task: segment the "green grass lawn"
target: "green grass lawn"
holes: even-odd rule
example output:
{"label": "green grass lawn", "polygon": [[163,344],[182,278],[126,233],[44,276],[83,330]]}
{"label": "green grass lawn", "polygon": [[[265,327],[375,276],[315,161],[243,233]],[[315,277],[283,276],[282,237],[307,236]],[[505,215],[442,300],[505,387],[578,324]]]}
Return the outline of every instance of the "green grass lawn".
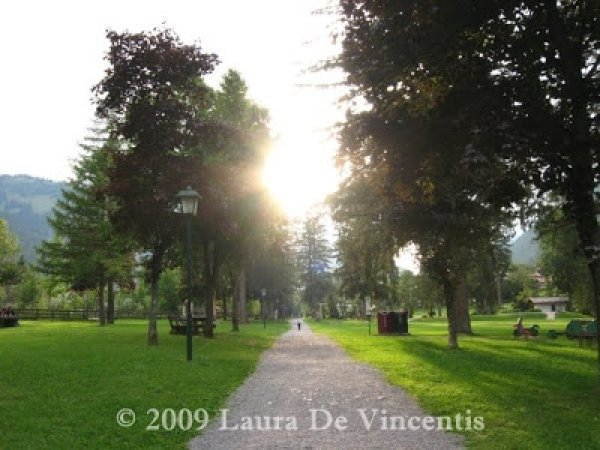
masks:
{"label": "green grass lawn", "polygon": [[[177,412],[184,408],[194,411],[203,407],[212,418],[227,398],[255,368],[260,354],[273,343],[274,338],[289,327],[288,323],[270,324],[263,330],[262,324],[244,325],[239,333],[230,332],[230,324],[221,324],[214,340],[194,337],[194,361],[186,362],[185,337],[168,334],[168,323],[159,323],[160,346],[150,348],[146,344],[146,321],[121,321],[115,325],[103,328],[91,323],[77,322],[25,322],[18,328],[0,328],[0,449],[72,448],[165,449],[185,448],[186,443],[198,433],[193,427],[190,431],[163,430],[160,418],[157,423],[161,429],[154,432],[146,428],[153,423],[152,407],[162,412],[169,407]],[[131,428],[122,428],[117,423],[117,412],[123,408],[131,408],[138,418]],[[166,412],[166,425],[170,426],[171,418]]]}
{"label": "green grass lawn", "polygon": [[363,321],[333,321],[310,322],[314,331],[328,335],[345,348],[351,356],[379,368],[392,383],[404,388],[416,398],[427,413],[437,416],[454,416],[458,413],[484,417],[485,431],[466,433],[468,447],[482,449],[600,449],[600,397],[596,389],[597,371],[596,348],[580,348],[576,341],[569,341],[563,336],[551,341],[543,336],[550,329],[563,330],[570,318],[562,318],[551,322],[541,318],[525,318],[524,325],[529,326],[536,322],[541,327],[541,337],[534,339],[512,338],[512,324],[516,320],[511,316],[501,319],[497,317],[472,321],[474,336],[459,338],[460,351],[447,350],[447,325],[445,319],[419,319],[409,322],[410,336],[376,336],[376,320],[372,321],[374,335],[368,336],[368,324]]}

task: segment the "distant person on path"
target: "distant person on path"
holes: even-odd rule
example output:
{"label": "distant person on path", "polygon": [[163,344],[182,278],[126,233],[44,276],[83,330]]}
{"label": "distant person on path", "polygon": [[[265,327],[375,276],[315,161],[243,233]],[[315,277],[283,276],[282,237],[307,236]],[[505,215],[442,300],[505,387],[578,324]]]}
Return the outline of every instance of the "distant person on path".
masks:
{"label": "distant person on path", "polygon": [[297,321],[297,328],[299,332],[301,329],[301,322],[299,318]]}

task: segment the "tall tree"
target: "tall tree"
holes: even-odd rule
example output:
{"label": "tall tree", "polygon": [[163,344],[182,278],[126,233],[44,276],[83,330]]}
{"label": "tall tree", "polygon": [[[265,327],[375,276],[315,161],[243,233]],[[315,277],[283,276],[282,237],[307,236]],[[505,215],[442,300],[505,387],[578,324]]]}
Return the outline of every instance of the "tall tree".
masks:
{"label": "tall tree", "polygon": [[306,219],[303,224],[303,227],[297,239],[296,244],[298,263],[300,270],[300,279],[303,286],[303,300],[309,307],[313,317],[318,317],[318,309],[319,305],[330,292],[333,287],[329,271],[331,264],[331,249],[327,238],[325,226],[322,222],[322,216],[317,213]]}
{"label": "tall tree", "polygon": [[115,153],[108,192],[117,201],[117,209],[111,217],[119,229],[128,232],[147,253],[147,277],[151,287],[151,303],[148,336],[148,345],[155,345],[159,342],[156,322],[160,276],[181,224],[181,218],[175,214],[177,192],[184,187],[185,173],[192,168],[183,156],[183,152],[194,144],[202,132],[202,104],[209,91],[198,81],[204,75],[211,72],[217,62],[216,55],[203,53],[199,45],[184,45],[172,30],[166,29],[143,33],[120,33],[109,31],[110,48],[106,57],[109,67],[104,78],[95,88],[98,116],[110,121],[112,135],[124,143]]}
{"label": "tall tree", "polygon": [[[260,253],[260,247],[266,242],[271,230],[280,222],[280,217],[266,194],[265,188],[260,182],[260,174],[269,140],[268,117],[267,111],[248,98],[248,87],[238,72],[230,70],[224,76],[219,89],[212,91],[208,104],[211,105],[205,113],[204,119],[213,125],[214,133],[199,136],[196,145],[189,148],[189,155],[197,160],[205,169],[194,183],[200,187],[202,215],[197,220],[198,233],[202,240],[203,274],[201,282],[207,311],[207,324],[212,323],[213,308],[222,269],[226,265],[237,274],[238,286],[233,311],[237,317],[239,310],[237,301],[246,288],[240,284],[246,278],[245,273],[253,254]],[[205,329],[206,336],[212,336],[212,328],[209,324]],[[239,322],[236,316],[234,322]]]}
{"label": "tall tree", "polygon": [[[403,1],[379,3],[354,0],[340,0],[344,29],[341,55],[337,63],[347,72],[347,80],[359,105],[369,105],[350,111],[343,127],[339,158],[356,177],[370,172],[399,245],[412,242],[418,246],[423,268],[443,286],[449,325],[449,347],[458,347],[457,333],[470,331],[466,298],[460,292],[473,256],[497,234],[500,224],[508,220],[503,214],[525,194],[518,182],[522,173],[515,168],[507,167],[493,145],[499,131],[496,117],[490,116],[490,109],[503,114],[506,103],[502,97],[494,98],[499,88],[488,78],[493,66],[475,51],[486,36],[464,32],[472,26],[487,22],[494,12],[485,2],[472,8],[468,7],[473,2],[425,2]],[[489,130],[484,140],[481,136],[483,130]]]}
{"label": "tall tree", "polygon": [[114,141],[106,141],[101,130],[91,130],[95,132],[81,146],[83,153],[80,159],[73,167],[75,176],[63,191],[62,198],[58,200],[48,221],[55,233],[53,240],[43,242],[38,251],[39,262],[38,267],[40,271],[69,284],[73,289],[80,290],[91,289],[96,291],[98,300],[99,322],[101,326],[114,321],[114,298],[110,301],[108,319],[104,306],[104,295],[113,283],[130,279],[133,266],[132,248],[129,241],[116,232],[109,220],[109,215],[113,212],[115,205],[104,193],[108,182],[108,171],[111,163],[109,149],[117,145]]}
{"label": "tall tree", "polygon": [[268,316],[272,319],[291,315],[293,308],[293,296],[296,286],[295,257],[289,232],[285,226],[278,229],[271,224],[269,228],[271,231],[269,236],[263,237],[262,241],[255,248],[255,252],[248,264],[248,288],[257,298],[261,298],[261,290],[265,289],[265,299]]}
{"label": "tall tree", "polygon": [[398,250],[393,234],[389,227],[377,192],[367,177],[358,176],[346,180],[338,191],[330,199],[334,219],[337,223],[338,233],[336,245],[338,265],[336,271],[340,281],[341,292],[348,298],[360,298],[362,315],[367,314],[366,307],[367,297],[374,301],[388,296],[387,292],[391,280],[390,275],[396,273],[394,257]]}

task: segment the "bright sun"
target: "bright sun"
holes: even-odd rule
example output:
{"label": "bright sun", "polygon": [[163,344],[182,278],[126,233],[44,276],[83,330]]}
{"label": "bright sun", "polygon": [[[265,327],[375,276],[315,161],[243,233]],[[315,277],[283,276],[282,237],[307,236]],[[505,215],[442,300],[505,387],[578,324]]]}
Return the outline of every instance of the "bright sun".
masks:
{"label": "bright sun", "polygon": [[[338,170],[334,167],[333,156],[335,149],[335,144],[324,143],[320,144],[299,141],[291,142],[282,140],[277,142],[267,159],[263,175],[264,182],[290,218],[295,219],[303,219],[312,206],[324,200],[328,195],[336,190],[342,178]],[[400,268],[410,270],[414,273],[419,273],[419,264],[416,258],[417,250],[414,245],[409,245],[396,256],[396,263]]]}
{"label": "bright sun", "polygon": [[326,196],[336,190],[340,180],[340,176],[333,162],[334,145],[320,144],[299,141],[291,142],[283,140],[277,142],[267,160],[264,172],[264,180],[267,186],[287,214],[292,218],[300,218],[306,215],[311,206],[324,200]]}

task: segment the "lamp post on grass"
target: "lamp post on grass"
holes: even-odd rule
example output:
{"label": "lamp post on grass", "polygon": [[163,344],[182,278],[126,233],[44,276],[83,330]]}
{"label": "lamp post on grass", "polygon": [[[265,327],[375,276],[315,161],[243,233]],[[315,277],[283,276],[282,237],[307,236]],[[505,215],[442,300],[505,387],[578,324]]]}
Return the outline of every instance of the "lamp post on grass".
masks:
{"label": "lamp post on grass", "polygon": [[180,191],[177,195],[181,206],[181,213],[187,216],[187,252],[187,273],[188,297],[185,303],[186,309],[186,331],[187,353],[187,360],[192,361],[192,341],[193,329],[191,303],[192,291],[192,240],[191,236],[192,228],[192,217],[196,215],[198,206],[199,194],[189,186],[184,190]]}
{"label": "lamp post on grass", "polygon": [[366,301],[365,306],[366,311],[365,312],[368,318],[368,332],[370,336],[371,334],[371,323],[373,311],[375,308],[375,306],[371,306],[370,301],[367,297]]}

